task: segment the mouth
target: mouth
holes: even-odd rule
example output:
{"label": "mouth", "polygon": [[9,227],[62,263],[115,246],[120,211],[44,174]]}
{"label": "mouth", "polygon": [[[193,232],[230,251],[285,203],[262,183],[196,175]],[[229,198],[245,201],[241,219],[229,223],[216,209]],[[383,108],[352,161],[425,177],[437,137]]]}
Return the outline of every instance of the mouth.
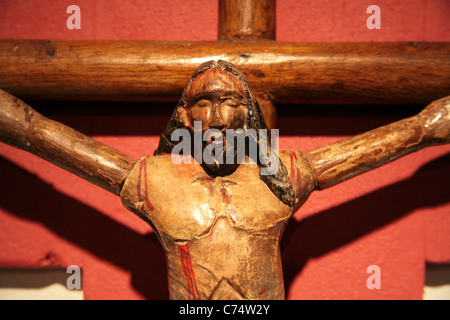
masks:
{"label": "mouth", "polygon": [[210,156],[209,163],[206,163],[204,158],[202,164],[202,165],[207,173],[211,176],[224,176],[230,174],[236,170],[237,166],[235,159],[235,154],[236,152],[235,148],[227,147],[225,131],[227,129],[225,128],[220,131],[221,134],[218,139],[211,139],[211,141],[205,141],[203,145],[203,153],[207,149]]}
{"label": "mouth", "polygon": [[209,141],[205,141],[204,145],[203,150],[208,149],[211,151],[211,157],[213,157],[214,161],[215,162],[220,163],[216,160],[219,159],[223,159],[224,154],[226,149],[226,139],[225,132],[221,130],[219,137],[221,138],[213,138],[215,139]]}

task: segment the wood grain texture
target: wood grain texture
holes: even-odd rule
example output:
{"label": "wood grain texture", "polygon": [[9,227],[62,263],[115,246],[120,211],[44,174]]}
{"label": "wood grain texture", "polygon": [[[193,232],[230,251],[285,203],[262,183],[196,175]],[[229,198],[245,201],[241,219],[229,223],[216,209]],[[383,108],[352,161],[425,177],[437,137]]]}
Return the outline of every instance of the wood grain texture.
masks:
{"label": "wood grain texture", "polygon": [[219,40],[244,41],[260,41],[275,40],[275,0],[219,0]]}
{"label": "wood grain texture", "polygon": [[278,128],[277,125],[277,112],[276,108],[272,102],[267,96],[268,95],[261,94],[257,94],[256,97],[257,100],[262,113],[266,124],[269,130]]}
{"label": "wood grain texture", "polygon": [[[219,32],[218,39],[231,41],[236,43],[253,41],[274,41],[276,33],[275,30],[276,4],[274,0],[219,0]],[[258,93],[256,97],[264,117],[266,124],[269,129],[276,128],[277,118],[277,112],[269,94],[265,90]]]}
{"label": "wood grain texture", "polygon": [[22,101],[0,90],[0,141],[9,144],[37,155],[97,185],[119,196],[119,193],[125,180],[136,161],[129,157],[113,149],[94,140],[67,126],[44,117]]}
{"label": "wood grain texture", "polygon": [[234,64],[245,73],[253,92],[268,94],[273,102],[324,103],[378,103],[425,104],[450,94],[450,43],[299,43],[259,42],[240,44],[226,41],[206,42],[122,41],[54,41],[28,40],[0,40],[0,88],[21,98],[46,99],[161,100],[178,100],[189,76],[201,62],[222,59]]}
{"label": "wood grain texture", "polygon": [[324,189],[335,185],[363,173],[386,164],[412,152],[419,150],[425,147],[442,144],[450,143],[450,96],[435,101],[417,115],[376,129],[312,151],[307,153],[317,176],[318,189]]}

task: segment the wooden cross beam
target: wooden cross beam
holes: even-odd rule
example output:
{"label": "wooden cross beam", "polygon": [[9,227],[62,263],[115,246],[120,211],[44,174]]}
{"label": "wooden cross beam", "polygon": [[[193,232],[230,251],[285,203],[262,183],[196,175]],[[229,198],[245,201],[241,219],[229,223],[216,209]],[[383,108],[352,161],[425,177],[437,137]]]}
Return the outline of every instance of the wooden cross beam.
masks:
{"label": "wooden cross beam", "polygon": [[220,0],[219,40],[194,42],[178,41],[52,41],[30,40],[0,40],[0,88],[23,99],[142,100],[177,100],[191,73],[200,63],[210,60],[224,59],[234,64],[245,73],[253,91],[275,102],[320,103],[358,103],[427,104],[434,100],[450,94],[450,43],[409,43],[403,42],[381,43],[292,43],[275,41],[275,1]]}

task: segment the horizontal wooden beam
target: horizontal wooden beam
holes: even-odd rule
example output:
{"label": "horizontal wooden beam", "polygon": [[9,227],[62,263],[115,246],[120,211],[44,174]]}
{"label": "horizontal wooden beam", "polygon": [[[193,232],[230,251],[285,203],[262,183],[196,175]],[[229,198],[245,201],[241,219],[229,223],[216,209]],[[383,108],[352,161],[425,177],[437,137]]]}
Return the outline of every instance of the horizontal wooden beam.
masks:
{"label": "horizontal wooden beam", "polygon": [[264,94],[276,102],[319,103],[379,103],[424,104],[450,94],[450,43],[293,43],[277,42],[231,43],[227,41],[192,42],[138,41],[52,41],[30,40],[0,40],[0,88],[22,99],[135,100],[177,100],[190,75],[200,63],[210,60],[223,59],[235,64],[246,74],[251,88],[258,94]]}

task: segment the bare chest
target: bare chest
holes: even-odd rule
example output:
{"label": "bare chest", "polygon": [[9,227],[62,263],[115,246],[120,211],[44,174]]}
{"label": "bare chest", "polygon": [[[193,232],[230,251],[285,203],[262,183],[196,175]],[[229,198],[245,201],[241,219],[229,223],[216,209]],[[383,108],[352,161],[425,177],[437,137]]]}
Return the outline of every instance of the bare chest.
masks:
{"label": "bare chest", "polygon": [[[259,177],[259,171],[257,165],[243,164],[230,176],[212,178],[203,172],[200,166],[195,164],[187,164],[175,165],[168,156],[153,157],[143,158],[135,168],[129,181],[133,181],[135,191],[131,190],[128,197],[130,201],[139,211],[144,213],[159,232],[175,241],[184,241],[207,236],[219,218],[226,218],[232,227],[252,232],[266,230],[288,219],[292,210],[281,202],[269,189]],[[133,189],[132,184],[125,189]]]}

